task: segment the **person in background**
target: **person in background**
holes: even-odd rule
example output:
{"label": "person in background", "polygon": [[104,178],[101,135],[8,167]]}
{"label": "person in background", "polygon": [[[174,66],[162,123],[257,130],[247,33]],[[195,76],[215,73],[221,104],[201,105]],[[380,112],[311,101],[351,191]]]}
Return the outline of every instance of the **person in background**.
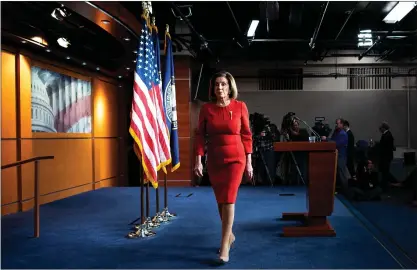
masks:
{"label": "person in background", "polygon": [[334,132],[330,138],[325,137],[327,136],[322,136],[323,141],[329,140],[327,141],[333,141],[336,143],[336,147],[338,151],[337,164],[337,174],[336,181],[342,188],[343,192],[347,193],[348,189],[348,181],[347,158],[347,154],[348,136],[344,128],[344,119],[338,118],[336,121],[336,126]]}
{"label": "person in background", "polygon": [[[276,151],[274,151],[274,171],[275,179],[274,183],[278,182],[276,181],[281,181],[280,177],[278,176],[277,169],[281,159],[281,156],[282,152]],[[273,135],[273,142],[280,142],[281,138],[281,134],[279,129],[278,129],[277,125],[273,124],[271,124],[271,131]]]}
{"label": "person in background", "polygon": [[[300,170],[301,174],[301,176],[298,173],[298,169],[294,168],[297,174],[296,178],[298,183],[301,183],[301,177],[306,182],[302,184],[307,184],[308,182],[308,153],[306,152],[301,152],[295,151],[297,152],[293,152],[294,157]],[[300,124],[298,120],[294,119],[291,126],[290,130],[289,137],[291,141],[308,141],[309,139],[309,134],[307,130],[306,129],[300,128]]]}
{"label": "person in background", "polygon": [[355,180],[356,176],[355,169],[355,138],[353,133],[350,129],[350,124],[346,119],[344,122],[344,129],[346,132],[348,137],[347,154],[347,167],[349,171],[350,175],[353,180]]}
{"label": "person in background", "polygon": [[391,175],[390,170],[391,163],[393,159],[394,155],[394,151],[396,150],[394,143],[394,138],[391,133],[389,125],[385,122],[380,124],[379,130],[382,134],[380,139],[378,148],[379,150],[379,162],[378,167],[381,174],[381,180],[382,188],[385,192],[389,187],[390,183],[396,182],[392,180],[395,178]]}
{"label": "person in background", "polygon": [[273,146],[274,140],[274,135],[268,124],[260,133],[255,135],[255,145],[257,152],[255,152],[259,155],[256,159],[256,168],[260,173],[260,184],[266,185],[270,185],[274,183],[276,170],[275,163],[275,155]]}
{"label": "person in background", "polygon": [[370,160],[366,160],[358,164],[357,173],[356,171],[357,179],[352,179],[351,183],[351,187],[349,189],[349,196],[351,199],[362,200],[380,200],[381,198],[382,190],[379,184],[378,173],[374,169],[374,163]]}

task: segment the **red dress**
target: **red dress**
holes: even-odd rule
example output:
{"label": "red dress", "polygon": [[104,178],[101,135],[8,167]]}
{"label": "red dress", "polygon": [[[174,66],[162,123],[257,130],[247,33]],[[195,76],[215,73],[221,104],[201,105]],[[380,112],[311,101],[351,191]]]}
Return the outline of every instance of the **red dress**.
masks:
{"label": "red dress", "polygon": [[247,107],[245,103],[241,101],[237,101],[233,99],[227,107],[220,107],[213,103],[207,103],[203,105],[200,111],[197,135],[196,140],[196,154],[204,156],[205,135],[206,133],[208,142],[207,147],[207,167],[210,180],[212,186],[218,203],[235,203],[239,186],[242,180],[246,165],[246,154],[252,153],[252,136],[249,123],[249,119]]}

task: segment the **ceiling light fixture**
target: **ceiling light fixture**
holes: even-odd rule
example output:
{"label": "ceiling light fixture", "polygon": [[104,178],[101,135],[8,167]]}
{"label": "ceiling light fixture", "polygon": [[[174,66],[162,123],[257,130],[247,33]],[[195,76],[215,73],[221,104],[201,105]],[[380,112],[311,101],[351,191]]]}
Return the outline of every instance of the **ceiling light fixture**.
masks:
{"label": "ceiling light fixture", "polygon": [[49,46],[48,45],[47,41],[43,38],[39,36],[34,36],[36,37],[32,37],[31,40],[36,42],[39,46],[41,44],[45,46]]}
{"label": "ceiling light fixture", "polygon": [[126,38],[123,38],[125,42],[126,40],[126,42],[130,41],[130,38],[129,37],[124,37]]}
{"label": "ceiling light fixture", "polygon": [[372,46],[373,42],[373,38],[372,31],[370,30],[361,30],[359,34],[358,35],[358,47],[367,47]]}
{"label": "ceiling light fixture", "polygon": [[48,53],[52,51],[50,49],[46,49],[46,53],[47,51]]}
{"label": "ceiling light fixture", "polygon": [[85,62],[82,63],[83,67],[84,66],[88,64]]}
{"label": "ceiling light fixture", "polygon": [[130,67],[126,67],[126,70],[130,70]]}
{"label": "ceiling light fixture", "polygon": [[119,79],[123,77],[121,76],[120,74],[118,77]]}
{"label": "ceiling light fixture", "polygon": [[62,21],[62,20],[70,15],[66,10],[67,9],[63,8],[63,4],[61,8],[55,8],[51,14],[52,17],[57,20]]}
{"label": "ceiling light fixture", "polygon": [[101,69],[98,67],[95,69],[98,71]]}
{"label": "ceiling light fixture", "polygon": [[251,24],[250,25],[249,29],[247,33],[247,37],[254,37],[255,35],[255,33],[259,23],[259,20],[252,20]]}
{"label": "ceiling light fixture", "polygon": [[410,11],[414,9],[414,8],[417,4],[417,2],[409,2],[403,1],[405,2],[398,2],[395,6],[388,14],[383,20],[385,23],[389,24],[393,24],[398,22],[402,20]]}
{"label": "ceiling light fixture", "polygon": [[66,38],[62,37],[61,37],[57,39],[57,42],[61,47],[68,48],[69,44],[70,46],[71,44]]}
{"label": "ceiling light fixture", "polygon": [[65,58],[68,60],[71,58],[68,56]]}
{"label": "ceiling light fixture", "polygon": [[20,41],[24,44],[28,42],[24,40]]}

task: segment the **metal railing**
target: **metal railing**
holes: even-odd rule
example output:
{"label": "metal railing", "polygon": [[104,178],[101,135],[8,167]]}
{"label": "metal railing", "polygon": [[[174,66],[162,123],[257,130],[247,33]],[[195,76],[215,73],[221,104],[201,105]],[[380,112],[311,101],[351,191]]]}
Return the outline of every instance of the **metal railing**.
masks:
{"label": "metal railing", "polygon": [[1,170],[14,167],[20,166],[24,164],[33,162],[35,163],[34,174],[34,213],[34,217],[33,215],[34,221],[34,237],[38,239],[40,232],[40,213],[39,215],[40,209],[40,194],[39,189],[40,185],[39,178],[39,162],[42,160],[54,159],[54,156],[39,156],[41,157],[36,157],[25,160],[20,161],[2,166],[1,165]]}

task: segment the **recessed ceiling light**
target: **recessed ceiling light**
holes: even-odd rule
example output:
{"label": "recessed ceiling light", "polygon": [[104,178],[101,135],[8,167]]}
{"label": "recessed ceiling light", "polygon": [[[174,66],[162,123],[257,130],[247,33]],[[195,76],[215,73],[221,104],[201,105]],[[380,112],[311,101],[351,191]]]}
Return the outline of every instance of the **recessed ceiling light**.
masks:
{"label": "recessed ceiling light", "polygon": [[46,49],[46,52],[51,52],[51,50],[50,49]]}
{"label": "recessed ceiling light", "polygon": [[70,15],[65,9],[66,8],[55,8],[51,14],[51,16],[57,20],[61,21],[66,17]]}
{"label": "recessed ceiling light", "polygon": [[126,67],[126,70],[130,70],[130,67]]}
{"label": "recessed ceiling light", "polygon": [[82,64],[83,66],[87,65],[86,62],[83,62]]}
{"label": "recessed ceiling light", "polygon": [[129,40],[130,42],[130,38],[129,37],[125,37],[124,40],[128,42]]}
{"label": "recessed ceiling light", "polygon": [[135,50],[134,49],[133,53],[137,54],[137,51]]}
{"label": "recessed ceiling light", "polygon": [[105,19],[100,21],[104,24],[110,24],[110,21]]}
{"label": "recessed ceiling light", "polygon": [[97,66],[96,70],[100,70],[99,66],[98,68]]}
{"label": "recessed ceiling light", "polygon": [[35,36],[30,39],[36,42],[45,46],[49,46],[48,45],[47,41],[43,38],[39,36]]}
{"label": "recessed ceiling light", "polygon": [[28,42],[24,40],[20,41],[25,44],[26,43]]}
{"label": "recessed ceiling light", "polygon": [[136,59],[132,61],[135,63],[138,61]]}
{"label": "recessed ceiling light", "polygon": [[65,38],[63,37],[61,37],[57,39],[57,42],[61,47],[68,48],[69,45],[71,45],[69,41]]}
{"label": "recessed ceiling light", "polygon": [[123,85],[119,85],[119,88],[123,87],[121,86]]}
{"label": "recessed ceiling light", "polygon": [[122,78],[121,74],[120,76],[119,74],[118,78]]}
{"label": "recessed ceiling light", "polygon": [[65,58],[69,60],[71,58],[68,56]]}

